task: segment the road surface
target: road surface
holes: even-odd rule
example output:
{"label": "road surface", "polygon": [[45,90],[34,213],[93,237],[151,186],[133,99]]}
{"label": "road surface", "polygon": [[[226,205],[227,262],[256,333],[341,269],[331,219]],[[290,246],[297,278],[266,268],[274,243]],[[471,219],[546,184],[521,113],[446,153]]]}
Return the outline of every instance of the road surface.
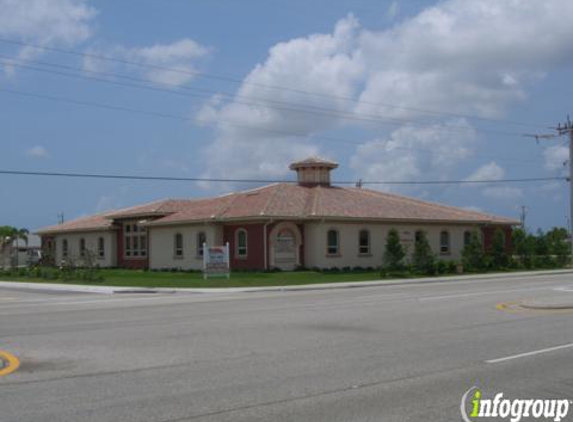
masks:
{"label": "road surface", "polygon": [[280,421],[459,421],[461,395],[475,385],[489,398],[499,391],[512,398],[573,398],[573,310],[528,310],[514,307],[516,302],[537,300],[545,301],[573,299],[573,274],[319,291],[218,294],[101,295],[0,289],[0,350],[18,357],[21,366],[9,375],[0,376],[0,422],[93,422]]}

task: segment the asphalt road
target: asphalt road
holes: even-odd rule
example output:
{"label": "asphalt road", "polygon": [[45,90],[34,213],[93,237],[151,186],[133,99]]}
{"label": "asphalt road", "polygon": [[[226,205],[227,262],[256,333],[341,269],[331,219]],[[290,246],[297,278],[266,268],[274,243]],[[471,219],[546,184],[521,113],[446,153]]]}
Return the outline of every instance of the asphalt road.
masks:
{"label": "asphalt road", "polygon": [[315,291],[221,294],[110,295],[77,294],[0,290],[0,349],[19,357],[20,369],[0,378],[0,422],[154,421],[273,421],[459,421],[461,395],[475,385],[489,398],[498,391],[515,398],[573,398],[573,311],[550,311],[507,309],[495,305],[530,300],[573,300],[573,274],[418,285]]}

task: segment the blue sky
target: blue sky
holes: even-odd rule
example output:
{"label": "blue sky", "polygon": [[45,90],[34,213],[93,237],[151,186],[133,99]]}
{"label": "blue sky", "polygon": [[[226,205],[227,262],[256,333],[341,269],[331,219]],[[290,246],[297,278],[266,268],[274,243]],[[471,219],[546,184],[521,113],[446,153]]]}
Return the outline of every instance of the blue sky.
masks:
{"label": "blue sky", "polygon": [[[523,133],[551,133],[548,127],[564,120],[570,111],[573,29],[563,17],[573,13],[573,4],[566,0],[531,1],[515,0],[385,1],[361,0],[266,1],[194,0],[91,1],[87,0],[0,0],[0,107],[0,169],[9,170],[108,173],[185,177],[292,179],[287,164],[314,153],[340,162],[335,180],[396,181],[497,179],[564,176],[565,138],[537,142]],[[162,198],[207,196],[251,185],[46,178],[0,175],[0,223],[33,229],[55,223],[61,211],[67,219]],[[527,225],[532,229],[567,225],[568,189],[564,181],[504,185],[375,187],[435,201],[517,218],[519,205],[528,206]],[[14,91],[165,114],[168,118],[25,96]],[[143,89],[125,86],[126,77],[147,87]],[[77,54],[35,48],[30,45],[40,45]],[[104,78],[120,84],[98,82],[92,78]],[[128,65],[124,62],[139,62],[146,66]],[[53,74],[54,70],[77,76]]]}

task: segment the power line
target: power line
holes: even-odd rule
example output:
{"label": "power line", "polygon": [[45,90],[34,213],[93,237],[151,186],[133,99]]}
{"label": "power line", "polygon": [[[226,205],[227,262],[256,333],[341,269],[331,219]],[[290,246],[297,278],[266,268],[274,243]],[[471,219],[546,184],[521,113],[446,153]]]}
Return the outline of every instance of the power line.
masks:
{"label": "power line", "polygon": [[32,47],[48,51],[77,56],[82,57],[86,57],[128,65],[158,70],[174,72],[203,78],[259,87],[265,89],[289,92],[311,96],[368,105],[398,109],[428,114],[472,119],[510,125],[532,127],[546,127],[546,125],[534,124],[500,119],[488,118],[474,115],[440,111],[411,107],[402,106],[394,104],[374,102],[352,98],[320,93],[283,86],[263,84],[239,79],[231,77],[211,74],[187,69],[176,68],[128,60],[96,54],[64,49],[4,38],[0,38],[0,42],[16,45]]}
{"label": "power line", "polygon": [[[4,88],[0,88],[0,92],[5,92],[11,94],[20,96],[70,104],[131,113],[161,118],[190,122],[191,125],[202,127],[210,122],[199,119],[159,112],[142,110],[133,108],[89,101],[68,98]],[[310,135],[302,133],[280,130],[262,128],[254,126],[245,125],[218,119],[217,122],[219,124],[278,135],[304,139],[311,139],[323,140],[338,143],[354,145],[361,145],[363,143],[335,137],[320,135]],[[505,161],[540,164],[540,162],[529,160],[521,160],[513,158],[507,158],[495,156],[475,155],[473,157],[492,159],[502,162]],[[434,155],[442,155],[441,153],[431,150],[424,149],[392,146],[392,149],[411,151]]]}
{"label": "power line", "polygon": [[[414,126],[429,127],[442,131],[479,132],[507,136],[524,136],[524,134],[490,129],[473,128],[459,125],[425,123],[407,119],[360,113],[352,113],[321,107],[303,105],[282,101],[262,99],[254,99],[265,103],[260,103],[242,100],[242,98],[250,99],[251,98],[207,89],[191,87],[182,87],[176,84],[164,83],[157,83],[148,79],[139,78],[107,72],[93,71],[85,71],[69,66],[45,62],[15,59],[8,58],[8,62],[0,60],[0,64],[12,66],[29,70],[53,74],[61,76],[107,83],[115,85],[161,92],[181,96],[207,98],[211,96],[206,94],[218,94],[232,98],[234,103],[296,113],[319,115],[347,120],[351,120],[371,124],[391,125],[396,126],[406,124]],[[81,74],[64,72],[19,64],[14,62],[31,63],[98,75],[113,77],[141,83],[168,86],[175,89],[167,89],[154,86],[135,84],[123,82]],[[188,91],[195,91],[202,92],[204,94],[181,92],[181,89]],[[279,106],[270,106],[266,103],[279,104]],[[0,55],[0,59],[7,56]],[[286,105],[291,107],[281,106]]]}
{"label": "power line", "polygon": [[[50,172],[19,171],[15,170],[0,170],[0,174],[7,175],[26,176],[49,177],[84,178],[103,179],[135,180],[152,181],[174,181],[197,182],[208,182],[219,183],[223,182],[244,183],[298,183],[292,180],[270,179],[244,179],[222,178],[177,177],[169,176],[152,176],[132,175],[110,174],[86,173]],[[559,180],[566,181],[565,177],[540,177],[536,178],[504,179],[478,180],[443,180],[421,181],[361,181],[361,185],[437,185],[444,184],[448,185],[459,184],[493,184],[534,182]],[[357,181],[335,181],[334,184],[349,185],[355,185]]]}

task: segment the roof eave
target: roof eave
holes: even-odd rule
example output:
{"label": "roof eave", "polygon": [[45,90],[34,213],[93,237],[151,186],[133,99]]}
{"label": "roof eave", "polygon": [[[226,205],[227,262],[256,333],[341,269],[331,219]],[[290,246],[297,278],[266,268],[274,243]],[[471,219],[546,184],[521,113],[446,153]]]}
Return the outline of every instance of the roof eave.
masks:
{"label": "roof eave", "polygon": [[462,219],[458,220],[438,219],[419,219],[367,217],[331,216],[323,216],[319,215],[307,216],[271,215],[255,215],[251,216],[225,218],[189,219],[173,221],[154,221],[146,224],[146,226],[151,227],[171,226],[189,224],[227,223],[229,222],[281,220],[310,221],[320,221],[324,220],[335,221],[348,221],[355,222],[359,221],[401,223],[430,224],[448,224],[497,225],[504,226],[509,225],[513,226],[521,224],[519,221],[510,220],[506,221],[498,220],[476,220]]}
{"label": "roof eave", "polygon": [[110,226],[112,227],[89,228],[68,229],[56,230],[39,230],[32,233],[39,236],[48,235],[62,234],[69,233],[92,232],[105,231],[113,231],[117,230],[117,227]]}

